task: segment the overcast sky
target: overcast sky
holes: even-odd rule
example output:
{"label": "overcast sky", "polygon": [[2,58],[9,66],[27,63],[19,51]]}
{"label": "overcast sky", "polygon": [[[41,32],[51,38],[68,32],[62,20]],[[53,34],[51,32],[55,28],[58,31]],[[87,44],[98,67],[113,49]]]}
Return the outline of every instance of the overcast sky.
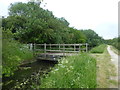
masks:
{"label": "overcast sky", "polygon": [[[120,0],[44,0],[43,6],[44,4],[45,6],[44,8],[49,10],[52,11],[55,16],[61,18],[59,17],[63,17],[70,23],[70,27],[74,27],[78,29],[91,29],[93,30],[105,39],[111,39],[118,36],[118,1],[120,1]],[[19,1],[26,2],[29,0],[1,0],[0,3],[0,15],[5,16],[9,15],[8,14],[8,7],[10,4],[11,3]],[[46,3],[48,4],[45,4]]]}

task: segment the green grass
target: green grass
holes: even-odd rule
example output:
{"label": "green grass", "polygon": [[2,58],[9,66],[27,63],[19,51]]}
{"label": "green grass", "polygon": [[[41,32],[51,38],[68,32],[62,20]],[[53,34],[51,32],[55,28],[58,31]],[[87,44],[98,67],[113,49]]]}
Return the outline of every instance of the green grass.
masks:
{"label": "green grass", "polygon": [[106,44],[101,44],[103,45],[100,45],[90,50],[91,53],[103,53],[105,49],[107,46]]}
{"label": "green grass", "polygon": [[15,73],[13,73],[16,69],[17,71],[17,68],[20,64],[22,61],[28,60],[33,58],[33,54],[32,53],[26,46],[21,44],[14,40],[7,39],[3,39],[2,55],[2,65],[3,63],[2,68],[2,74],[5,74],[5,76],[10,76],[10,75]]}
{"label": "green grass", "polygon": [[115,86],[116,83],[115,80],[111,80],[110,78],[112,77],[116,77],[117,73],[116,75],[116,70],[115,66],[111,61],[111,57],[108,52],[106,47],[104,51],[101,55],[101,53],[96,54],[98,53],[91,53],[91,54],[95,59],[96,57],[97,63],[96,61],[97,65],[97,88],[110,88],[110,86]]}
{"label": "green grass", "polygon": [[117,80],[109,80],[110,83],[114,85],[117,85],[119,83],[115,81]]}
{"label": "green grass", "polygon": [[56,65],[55,68],[53,68],[51,72],[50,71],[47,75],[43,76],[46,77],[41,79],[41,84],[40,86],[36,86],[34,87],[45,88],[95,88],[96,86],[96,60],[92,57],[87,54],[88,53],[85,53],[81,54],[64,58],[59,62],[60,63]]}

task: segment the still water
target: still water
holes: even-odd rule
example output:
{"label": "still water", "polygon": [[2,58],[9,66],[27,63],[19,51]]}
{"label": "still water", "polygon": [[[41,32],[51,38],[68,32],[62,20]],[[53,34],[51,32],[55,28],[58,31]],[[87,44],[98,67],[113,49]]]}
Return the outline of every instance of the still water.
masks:
{"label": "still water", "polygon": [[54,61],[40,60],[39,61],[35,60],[34,62],[21,65],[19,69],[16,71],[15,71],[13,76],[8,77],[4,77],[2,78],[3,84],[2,90],[17,90],[15,89],[19,90],[17,89],[24,90],[32,90],[32,89],[35,83],[35,85],[40,85],[40,78],[44,75],[42,74],[47,74],[50,70],[50,68],[54,67],[55,63],[56,64],[58,63]]}

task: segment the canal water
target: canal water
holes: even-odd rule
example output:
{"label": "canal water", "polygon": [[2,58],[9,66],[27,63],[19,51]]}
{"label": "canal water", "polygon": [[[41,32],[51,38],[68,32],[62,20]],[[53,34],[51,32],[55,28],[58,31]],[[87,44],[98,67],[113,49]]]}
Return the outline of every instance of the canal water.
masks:
{"label": "canal water", "polygon": [[21,65],[20,68],[16,71],[15,71],[13,76],[7,77],[3,77],[2,79],[3,83],[2,87],[3,85],[2,89],[5,90],[19,90],[17,89],[24,90],[33,90],[34,86],[33,88],[34,85],[32,84],[39,85],[40,85],[40,78],[44,75],[42,74],[47,74],[55,64],[56,64],[58,63],[54,61],[40,60],[39,61],[35,60],[34,62]]}

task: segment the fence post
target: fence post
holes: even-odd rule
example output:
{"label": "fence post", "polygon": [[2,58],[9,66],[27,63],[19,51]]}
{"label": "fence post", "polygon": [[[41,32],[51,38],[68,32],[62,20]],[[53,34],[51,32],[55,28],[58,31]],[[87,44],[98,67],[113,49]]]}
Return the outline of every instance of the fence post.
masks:
{"label": "fence post", "polygon": [[60,49],[60,43],[59,45],[59,51]]}
{"label": "fence post", "polygon": [[44,54],[46,58],[46,43],[44,43]]}
{"label": "fence post", "polygon": [[82,48],[80,48],[81,44],[79,44],[79,53],[81,50],[80,49]]}
{"label": "fence post", "polygon": [[51,43],[50,45],[50,51],[51,49]]}
{"label": "fence post", "polygon": [[88,44],[86,42],[86,53],[88,50]]}
{"label": "fence post", "polygon": [[76,48],[74,43],[74,50],[75,52],[75,48]]}
{"label": "fence post", "polygon": [[29,46],[29,48],[32,52],[33,48],[33,44],[31,43],[29,45],[28,43]]}
{"label": "fence post", "polygon": [[63,44],[63,56],[65,56],[65,44]]}

